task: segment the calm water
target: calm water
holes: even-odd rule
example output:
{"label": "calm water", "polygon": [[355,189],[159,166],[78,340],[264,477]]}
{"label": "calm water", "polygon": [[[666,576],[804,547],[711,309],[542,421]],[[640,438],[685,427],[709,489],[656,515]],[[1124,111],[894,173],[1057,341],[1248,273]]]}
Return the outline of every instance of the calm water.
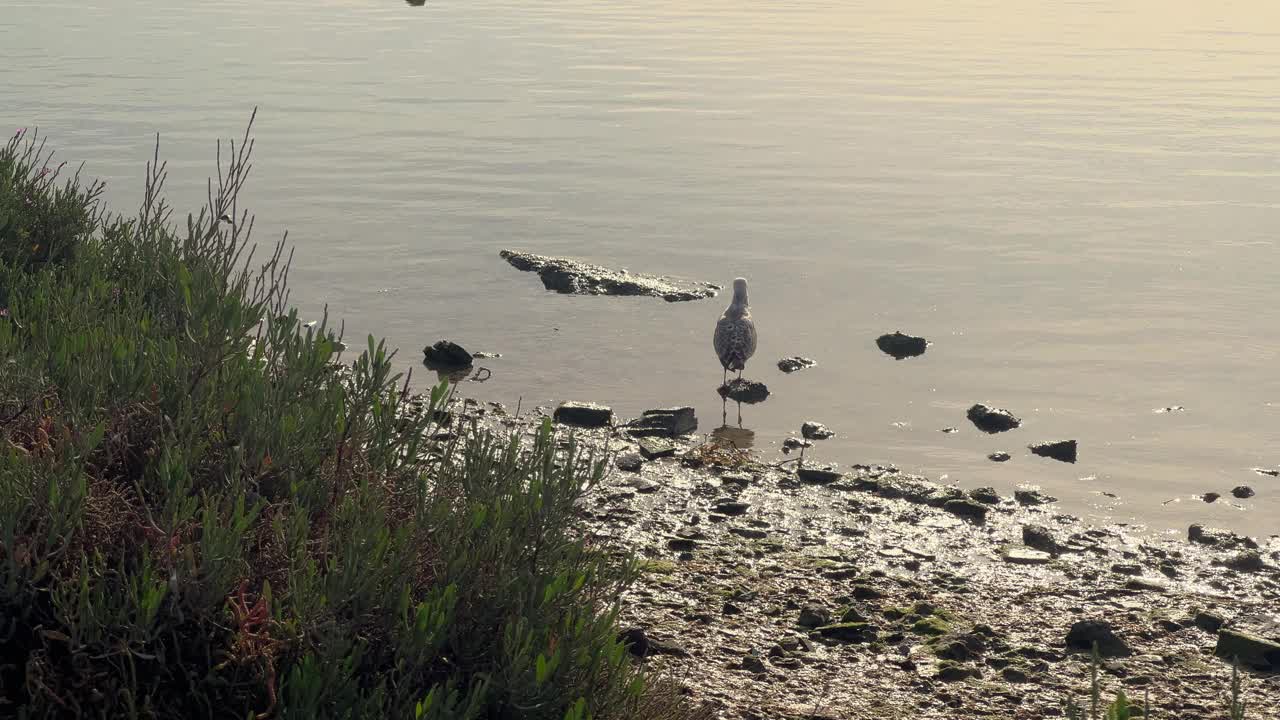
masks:
{"label": "calm water", "polygon": [[[1280,380],[1275,292],[1280,203],[1280,32],[1280,5],[1264,0],[1217,3],[928,0],[870,2],[439,0],[415,9],[398,0],[112,0],[6,0],[0,16],[0,123],[41,127],[61,153],[109,181],[111,201],[134,207],[155,131],[172,166],[171,196],[183,206],[202,198],[215,138],[232,136],[259,104],[257,164],[250,191],[264,241],[288,229],[298,247],[294,297],[311,317],[327,303],[353,336],[384,334],[413,363],[422,345],[442,337],[501,354],[490,382],[466,388],[480,397],[533,406],[576,398],[601,400],[630,415],[648,407],[695,403],[706,431],[718,424],[720,370],[709,346],[721,304],[555,296],[496,257],[508,247],[720,282],[747,275],[762,340],[749,374],[769,383],[775,396],[744,415],[760,447],[771,448],[808,418],[839,432],[816,455],[848,462],[888,462],[971,486],[1039,482],[1069,510],[1166,529],[1201,520],[1258,533],[1280,532],[1280,480],[1256,476],[1250,467],[1280,465]],[[982,437],[963,417],[975,401],[991,401],[1025,417],[1023,431]],[[874,337],[901,327],[936,343],[923,358],[898,363],[876,351]],[[1074,467],[1024,455],[1027,441],[1078,437],[1082,460]],[[1248,483],[1259,491],[1254,500],[1205,506],[1192,495]],[[790,353],[814,357],[819,368],[784,377],[772,364]],[[1003,466],[984,459],[999,448],[1016,454]]]}

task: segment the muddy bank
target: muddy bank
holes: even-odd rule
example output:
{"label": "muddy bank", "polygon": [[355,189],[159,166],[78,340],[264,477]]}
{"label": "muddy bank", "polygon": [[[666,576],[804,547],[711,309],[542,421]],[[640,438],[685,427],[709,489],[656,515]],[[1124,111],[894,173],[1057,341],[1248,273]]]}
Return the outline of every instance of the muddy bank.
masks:
{"label": "muddy bank", "polygon": [[[1030,718],[1057,717],[1068,694],[1084,700],[1088,685],[1088,645],[1097,640],[1104,649],[1103,685],[1109,696],[1122,687],[1134,699],[1149,693],[1154,707],[1168,718],[1220,717],[1232,669],[1214,650],[1252,648],[1237,633],[1263,641],[1256,663],[1268,663],[1270,642],[1280,640],[1280,538],[1244,538],[1202,527],[1176,538],[1141,537],[1121,527],[1093,527],[1055,510],[1053,499],[1026,487],[1011,499],[987,489],[960,489],[879,466],[847,466],[797,477],[795,460],[766,458],[708,442],[703,435],[668,439],[670,450],[656,454],[620,424],[576,433],[622,460],[583,506],[584,528],[594,539],[642,558],[643,577],[623,603],[623,617],[645,663],[678,678],[711,719]],[[1247,670],[1246,689],[1253,717],[1272,718],[1280,704],[1279,667]],[[517,422],[500,407],[471,404],[469,413],[496,428],[518,428],[553,411],[546,407]]]}

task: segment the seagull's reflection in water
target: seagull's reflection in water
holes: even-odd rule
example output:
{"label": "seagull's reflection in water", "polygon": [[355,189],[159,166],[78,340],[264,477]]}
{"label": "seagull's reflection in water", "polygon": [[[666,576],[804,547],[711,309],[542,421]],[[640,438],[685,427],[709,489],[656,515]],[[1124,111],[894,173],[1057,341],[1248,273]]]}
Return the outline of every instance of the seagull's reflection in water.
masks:
{"label": "seagull's reflection in water", "polygon": [[718,446],[731,447],[738,450],[747,450],[754,446],[755,435],[754,431],[740,426],[735,427],[726,424],[713,430],[710,435],[712,439]]}

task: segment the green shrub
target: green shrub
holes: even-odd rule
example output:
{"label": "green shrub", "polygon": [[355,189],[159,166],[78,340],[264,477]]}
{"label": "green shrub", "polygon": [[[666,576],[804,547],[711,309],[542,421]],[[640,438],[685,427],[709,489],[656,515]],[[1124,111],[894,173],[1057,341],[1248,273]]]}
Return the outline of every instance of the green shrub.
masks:
{"label": "green shrub", "polygon": [[0,567],[0,704],[24,717],[539,718],[685,718],[680,700],[642,675],[616,638],[616,600],[635,574],[573,536],[574,505],[603,475],[603,459],[546,426],[529,442],[470,429],[450,444],[428,442],[448,391],[442,385],[416,405],[384,346],[371,338],[353,363],[341,365],[342,339],[326,320],[307,328],[288,305],[285,241],[254,263],[250,219],[237,205],[253,146],[247,134],[219,164],[206,207],[176,228],[162,194],[166,168],[158,160],[148,165],[145,198],[136,217],[109,217],[97,207],[101,186],[40,173],[48,158],[33,136],[17,135],[0,152]]}

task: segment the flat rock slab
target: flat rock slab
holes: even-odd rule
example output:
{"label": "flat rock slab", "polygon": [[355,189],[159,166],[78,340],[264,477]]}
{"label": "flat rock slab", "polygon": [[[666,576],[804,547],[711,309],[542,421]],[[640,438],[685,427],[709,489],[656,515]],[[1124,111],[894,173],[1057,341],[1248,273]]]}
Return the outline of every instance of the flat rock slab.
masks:
{"label": "flat rock slab", "polygon": [[1029,565],[1041,565],[1046,564],[1052,561],[1052,557],[1050,553],[1038,550],[1022,548],[1009,548],[1002,553],[1002,557],[1004,561],[1012,564]]}
{"label": "flat rock slab", "polygon": [[646,458],[652,460],[671,456],[675,454],[676,448],[672,443],[656,438],[650,438],[646,437],[641,439],[639,442],[640,453]]}
{"label": "flat rock slab", "polygon": [[694,407],[681,407],[647,410],[642,413],[641,417],[632,421],[628,427],[628,432],[633,436],[664,436],[675,437],[691,433],[697,430],[698,424]]}
{"label": "flat rock slab", "polygon": [[593,403],[567,402],[559,406],[554,412],[554,419],[557,423],[587,428],[605,427],[611,424],[613,420],[613,413],[611,408]]}
{"label": "flat rock slab", "polygon": [[880,350],[898,360],[919,356],[925,353],[929,344],[925,338],[907,335],[898,331],[891,334],[885,334],[876,339],[876,344]]}
{"label": "flat rock slab", "polygon": [[669,302],[691,301],[716,296],[716,289],[712,284],[683,281],[668,277],[636,274],[612,269],[567,258],[558,258],[502,249],[500,256],[518,270],[538,273],[546,289],[562,294],[660,297]]}
{"label": "flat rock slab", "polygon": [[1077,459],[1077,441],[1073,440],[1065,440],[1067,441],[1048,442],[1035,444],[1028,446],[1029,450],[1036,455],[1057,460],[1068,463],[1075,463]]}
{"label": "flat rock slab", "polygon": [[755,404],[765,401],[769,396],[770,392],[764,383],[749,380],[742,378],[737,378],[719,387],[718,392],[721,397],[748,404]]}
{"label": "flat rock slab", "polygon": [[1238,659],[1240,663],[1260,670],[1271,671],[1280,671],[1280,643],[1248,633],[1223,628],[1219,633],[1218,640],[1215,650],[1215,656],[1229,660]]}
{"label": "flat rock slab", "polygon": [[1021,420],[1015,416],[1008,410],[992,407],[982,403],[978,403],[972,406],[967,412],[967,417],[978,429],[990,434],[1000,433],[1017,428],[1021,425]]}

